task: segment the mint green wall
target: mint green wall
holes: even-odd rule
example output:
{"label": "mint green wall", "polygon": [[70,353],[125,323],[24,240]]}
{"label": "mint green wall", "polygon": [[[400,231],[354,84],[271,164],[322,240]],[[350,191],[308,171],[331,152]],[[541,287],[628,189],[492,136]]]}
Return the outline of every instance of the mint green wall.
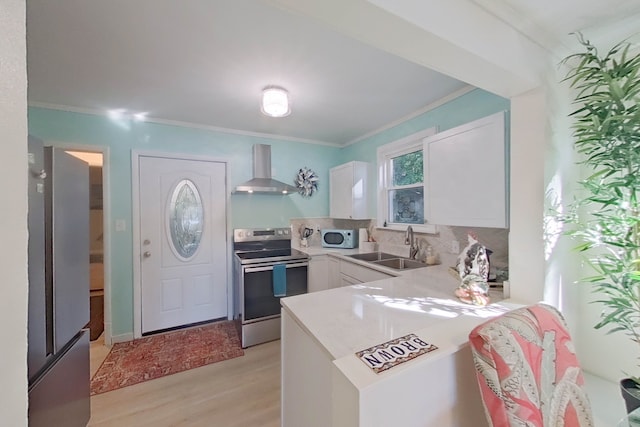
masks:
{"label": "mint green wall", "polygon": [[[131,150],[202,155],[228,160],[230,168],[230,189],[252,177],[252,146],[258,142],[272,145],[272,165],[275,179],[291,183],[298,169],[307,166],[320,176],[319,192],[309,199],[296,194],[287,196],[248,195],[232,195],[230,209],[231,227],[288,226],[290,218],[328,216],[329,195],[328,188],[328,171],[331,167],[352,160],[360,160],[376,164],[376,147],[435,125],[441,131],[496,112],[509,109],[509,100],[476,89],[437,108],[343,149],[327,146],[232,134],[208,130],[141,122],[115,121],[107,117],[39,108],[29,108],[29,133],[47,142],[109,148],[111,220],[124,219],[127,224],[126,232],[117,232],[111,226],[111,280],[112,334],[116,336],[131,333],[133,329],[133,263],[131,224],[132,218],[131,172]],[[375,204],[376,181],[371,179],[369,212],[375,218]]]}
{"label": "mint green wall", "polygon": [[230,189],[252,177],[252,146],[257,143],[271,144],[272,149],[272,165],[276,179],[292,184],[295,175],[300,167],[309,167],[320,176],[319,191],[310,198],[304,198],[298,194],[283,196],[251,195],[231,195],[230,214],[231,227],[289,226],[289,218],[328,216],[328,169],[338,163],[339,149],[334,147],[223,133],[215,131],[149,123],[115,121],[107,117],[38,108],[29,108],[29,133],[48,143],[74,144],[109,148],[111,220],[124,219],[127,224],[126,232],[115,232],[115,226],[111,226],[111,278],[112,334],[116,336],[133,332],[133,260],[131,227],[132,215],[131,171],[131,150],[204,155],[228,160],[230,169]]}
{"label": "mint green wall", "polygon": [[[510,101],[506,99],[480,89],[475,89],[446,103],[389,129],[344,148],[340,155],[340,163],[356,160],[368,162],[374,165],[377,163],[377,147],[389,143],[430,127],[435,127],[440,132],[489,115],[497,112],[510,110]],[[371,179],[369,189],[369,213],[372,218],[376,218],[376,200],[377,180]]]}

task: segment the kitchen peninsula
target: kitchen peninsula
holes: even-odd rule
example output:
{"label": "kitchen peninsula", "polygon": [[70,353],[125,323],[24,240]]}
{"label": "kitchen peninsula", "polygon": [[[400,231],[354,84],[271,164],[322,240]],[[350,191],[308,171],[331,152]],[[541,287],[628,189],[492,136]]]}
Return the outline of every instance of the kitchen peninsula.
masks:
{"label": "kitchen peninsula", "polygon": [[[486,319],[515,308],[515,304],[500,300],[501,294],[492,292],[492,304],[486,307],[476,307],[458,302],[452,294],[458,283],[443,265],[398,272],[396,277],[282,299],[282,426],[287,427],[408,426],[482,426],[485,419],[475,377],[475,372],[467,338],[471,329]],[[377,374],[354,353],[404,336],[413,333],[423,342],[435,345],[437,349]],[[332,257],[370,267],[369,263],[358,261],[336,253],[328,253]]]}

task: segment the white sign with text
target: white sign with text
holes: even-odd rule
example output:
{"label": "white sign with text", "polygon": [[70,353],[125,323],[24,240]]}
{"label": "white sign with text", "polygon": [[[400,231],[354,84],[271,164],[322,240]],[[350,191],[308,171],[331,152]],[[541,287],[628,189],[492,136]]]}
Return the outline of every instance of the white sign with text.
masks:
{"label": "white sign with text", "polygon": [[371,368],[374,372],[379,373],[405,362],[437,349],[435,345],[426,342],[414,334],[409,334],[358,352],[356,354],[361,361]]}

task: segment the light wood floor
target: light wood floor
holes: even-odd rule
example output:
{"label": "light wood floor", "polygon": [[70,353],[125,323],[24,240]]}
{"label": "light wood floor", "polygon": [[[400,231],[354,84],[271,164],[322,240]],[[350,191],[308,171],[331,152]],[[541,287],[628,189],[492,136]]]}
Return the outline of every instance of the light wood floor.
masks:
{"label": "light wood floor", "polygon": [[[88,426],[95,427],[115,426],[120,427],[172,427],[176,426],[185,427],[280,427],[280,340],[245,349],[244,356],[134,385],[91,397],[91,418]],[[98,340],[92,344],[91,373],[95,372],[108,351],[101,355]]]}
{"label": "light wood floor", "polygon": [[103,334],[95,340],[90,342],[90,378],[92,378],[102,363],[109,353],[110,349],[104,345],[104,334]]}

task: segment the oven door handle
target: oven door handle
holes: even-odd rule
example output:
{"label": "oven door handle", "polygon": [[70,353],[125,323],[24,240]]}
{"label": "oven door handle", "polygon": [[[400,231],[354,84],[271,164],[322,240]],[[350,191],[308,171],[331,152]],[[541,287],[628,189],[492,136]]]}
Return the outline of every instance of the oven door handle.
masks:
{"label": "oven door handle", "polygon": [[[244,270],[245,273],[259,272],[273,270],[273,266],[278,264],[272,264],[272,265],[256,267],[245,267]],[[308,262],[302,262],[300,263],[289,263],[285,264],[287,269],[291,268],[302,267],[306,267],[308,266]]]}

